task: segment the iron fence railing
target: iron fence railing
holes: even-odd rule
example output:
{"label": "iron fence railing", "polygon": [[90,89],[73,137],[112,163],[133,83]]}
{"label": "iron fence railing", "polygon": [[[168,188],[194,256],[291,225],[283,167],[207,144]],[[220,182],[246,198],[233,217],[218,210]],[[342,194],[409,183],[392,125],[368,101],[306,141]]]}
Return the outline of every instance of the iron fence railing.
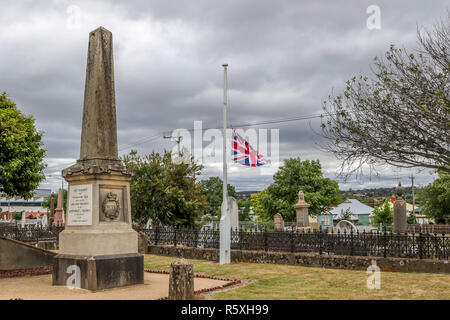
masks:
{"label": "iron fence railing", "polygon": [[35,244],[40,241],[59,241],[59,234],[65,227],[56,227],[50,226],[44,227],[30,224],[23,227],[15,225],[0,225],[0,236],[24,242],[31,243]]}
{"label": "iron fence railing", "polygon": [[[276,252],[307,252],[332,255],[378,256],[389,257],[404,257],[426,259],[443,259],[448,260],[450,256],[450,236],[445,234],[415,233],[404,233],[400,234],[387,231],[381,232],[377,231],[369,232],[327,232],[311,230],[305,231],[278,232],[238,230],[231,230],[231,249],[246,250],[260,250]],[[189,228],[160,226],[148,229],[135,228],[144,233],[151,244],[180,246],[204,248],[219,248],[219,230],[198,230]]]}
{"label": "iron fence railing", "polygon": [[450,234],[450,225],[440,224],[418,224],[416,225],[408,225],[407,228],[407,232],[414,233],[427,233],[427,232],[432,234],[435,233],[442,234],[442,233],[446,234]]}
{"label": "iron fence railing", "polygon": [[[307,252],[332,255],[378,256],[389,257],[404,257],[424,259],[440,259],[449,260],[450,254],[450,236],[446,234],[430,233],[394,233],[389,231],[357,232],[325,232],[317,230],[280,232],[241,229],[243,230],[231,230],[231,249],[240,250],[260,250],[276,252]],[[135,226],[134,229],[145,234],[150,244],[179,246],[203,248],[219,248],[220,235],[218,229],[200,229],[180,227],[164,226],[153,227],[148,229]],[[27,224],[23,229],[19,226],[0,226],[0,236],[14,239],[25,242],[34,243],[41,241],[58,241],[60,233],[65,227],[41,227]]]}

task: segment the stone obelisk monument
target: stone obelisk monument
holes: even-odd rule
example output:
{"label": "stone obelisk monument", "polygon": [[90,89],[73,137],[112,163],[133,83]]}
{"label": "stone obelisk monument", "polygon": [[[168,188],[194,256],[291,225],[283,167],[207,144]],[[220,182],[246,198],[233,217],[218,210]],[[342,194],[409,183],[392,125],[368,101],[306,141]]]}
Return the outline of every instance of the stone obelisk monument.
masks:
{"label": "stone obelisk monument", "polygon": [[[63,170],[63,175],[68,184],[68,203],[67,218],[64,231],[60,233],[59,240],[60,253],[54,258],[53,285],[65,285],[71,276],[78,271],[80,276],[80,288],[95,290],[143,283],[143,256],[138,253],[138,235],[132,228],[130,205],[130,182],[132,174],[118,157],[114,79],[112,33],[101,27],[89,33],[89,43],[87,63],[81,139],[80,158],[73,166]],[[79,267],[74,269],[73,264]]]}
{"label": "stone obelisk monument", "polygon": [[54,211],[54,217],[53,226],[63,226],[63,216],[64,212],[63,205],[63,189],[60,188],[58,192],[57,207]]}

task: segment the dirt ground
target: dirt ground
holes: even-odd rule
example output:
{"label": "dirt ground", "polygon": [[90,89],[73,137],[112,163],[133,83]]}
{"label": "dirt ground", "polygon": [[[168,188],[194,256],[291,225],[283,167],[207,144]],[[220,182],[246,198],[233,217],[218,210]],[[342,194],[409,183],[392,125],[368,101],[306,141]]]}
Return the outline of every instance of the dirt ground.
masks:
{"label": "dirt ground", "polygon": [[[31,276],[0,279],[0,300],[16,299],[33,300],[150,300],[168,297],[168,290],[169,274],[164,274],[150,273],[144,272],[144,284],[127,287],[117,288],[94,292],[83,289],[70,289],[65,286],[52,286],[52,275]],[[195,290],[207,289],[223,285],[228,282],[224,281],[200,278],[194,278],[194,284]]]}

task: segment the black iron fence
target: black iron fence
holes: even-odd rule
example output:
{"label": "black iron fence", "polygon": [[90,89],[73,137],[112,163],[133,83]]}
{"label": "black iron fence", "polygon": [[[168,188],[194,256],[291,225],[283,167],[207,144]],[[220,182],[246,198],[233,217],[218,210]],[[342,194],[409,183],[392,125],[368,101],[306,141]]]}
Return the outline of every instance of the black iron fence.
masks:
{"label": "black iron fence", "polygon": [[[332,255],[378,256],[389,257],[404,257],[424,259],[443,259],[448,260],[450,256],[450,236],[443,234],[418,233],[414,234],[400,234],[389,232],[349,232],[339,233],[316,231],[272,232],[262,231],[232,230],[231,235],[231,249],[248,250],[260,250],[276,252],[307,252]],[[219,230],[198,230],[187,228],[165,226],[148,229],[135,229],[144,233],[151,244],[180,246],[204,248],[219,248]]]}
{"label": "black iron fence", "polygon": [[0,236],[24,242],[29,243],[35,244],[40,241],[59,241],[59,234],[65,227],[53,227],[49,226],[45,227],[34,225],[26,225],[22,228],[21,226],[16,225],[12,225],[0,224]]}
{"label": "black iron fence", "polygon": [[[450,236],[445,234],[417,233],[408,233],[400,234],[389,232],[349,232],[339,233],[316,231],[309,231],[273,232],[257,230],[231,230],[231,249],[240,250],[260,250],[276,252],[306,252],[333,255],[377,256],[390,257],[404,257],[424,259],[442,259],[449,260],[450,254]],[[144,233],[151,244],[180,246],[204,248],[219,248],[219,231],[215,229],[208,230],[178,227],[160,226],[148,229],[135,227],[136,231],[140,231]],[[23,228],[19,226],[0,226],[0,236],[34,244],[40,241],[58,241],[60,233],[65,227],[40,227],[32,225],[28,225]]]}
{"label": "black iron fence", "polygon": [[446,224],[417,224],[415,225],[408,225],[407,228],[407,232],[416,233],[429,233],[433,234],[435,233],[442,234],[442,233],[450,235],[450,225]]}

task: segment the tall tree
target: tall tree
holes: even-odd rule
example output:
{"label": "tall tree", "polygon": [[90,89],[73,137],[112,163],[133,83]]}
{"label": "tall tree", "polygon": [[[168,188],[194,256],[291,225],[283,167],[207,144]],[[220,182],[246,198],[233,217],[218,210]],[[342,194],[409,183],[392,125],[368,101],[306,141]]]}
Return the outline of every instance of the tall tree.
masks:
{"label": "tall tree", "polygon": [[[218,177],[211,177],[207,179],[200,181],[200,185],[201,184],[205,190],[209,205],[209,207],[206,213],[211,214],[209,215],[220,217],[221,213],[221,208],[223,196],[222,187],[223,189],[223,181]],[[228,184],[227,187],[228,192],[228,196],[235,197],[235,187]]]}
{"label": "tall tree", "polygon": [[141,158],[134,150],[128,155],[124,156],[123,160],[126,166],[135,172],[130,188],[131,202],[131,208],[133,220],[143,224],[150,218],[155,222],[161,223],[165,225],[186,225],[193,226],[200,216],[203,211],[207,209],[208,204],[203,187],[196,181],[195,177],[201,173],[202,167],[194,162],[192,156],[190,161],[174,161],[170,152],[165,151],[163,155],[154,152]]}
{"label": "tall tree", "polygon": [[421,213],[425,214],[429,218],[435,219],[436,223],[441,223],[450,222],[450,174],[441,171],[439,174],[439,178],[435,180],[431,183],[420,190],[419,194],[419,198],[421,205]]}
{"label": "tall tree", "polygon": [[310,204],[309,211],[310,215],[315,216],[328,209],[332,203],[336,203],[339,190],[337,182],[323,177],[319,160],[313,161],[302,161],[298,158],[292,158],[284,161],[284,165],[276,172],[273,178],[274,182],[262,193],[252,198],[252,204],[256,206],[253,213],[262,215],[265,221],[271,220],[276,213],[281,213],[285,221],[295,221],[295,210],[293,206],[298,200],[298,194],[299,190],[303,190],[305,197],[305,201]]}
{"label": "tall tree", "polygon": [[388,200],[387,198],[383,204],[379,206],[374,208],[373,215],[373,225],[378,225],[381,223],[384,225],[391,225],[393,222],[393,210],[389,205],[389,199]]}
{"label": "tall tree", "polygon": [[9,196],[19,196],[27,199],[32,197],[34,191],[45,177],[43,173],[45,166],[43,159],[45,155],[45,151],[42,147],[42,133],[36,130],[33,117],[24,115],[16,106],[14,102],[8,98],[4,91],[0,96],[0,192]]}
{"label": "tall tree", "polygon": [[250,216],[251,202],[248,198],[247,200],[238,200],[239,216],[239,221],[250,221]]}
{"label": "tall tree", "polygon": [[330,142],[324,147],[342,161],[341,173],[345,176],[362,169],[364,164],[371,166],[385,164],[401,167],[420,167],[438,169],[450,173],[450,11],[446,19],[436,24],[432,31],[422,29],[417,31],[418,45],[416,50],[401,49],[392,45],[383,58],[375,57],[372,77],[362,75],[347,81],[345,91],[339,96],[330,95],[323,105],[325,114],[322,124],[322,133]]}

